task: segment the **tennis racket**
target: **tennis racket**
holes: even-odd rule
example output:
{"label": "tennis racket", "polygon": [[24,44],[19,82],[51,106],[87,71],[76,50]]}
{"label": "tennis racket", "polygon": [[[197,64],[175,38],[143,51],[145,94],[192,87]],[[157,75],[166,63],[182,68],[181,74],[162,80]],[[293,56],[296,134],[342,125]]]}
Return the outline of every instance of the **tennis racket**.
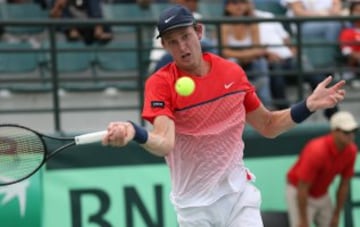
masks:
{"label": "tennis racket", "polygon": [[[24,126],[12,124],[0,124],[0,186],[13,184],[23,180],[29,177],[39,170],[47,161],[61,151],[73,146],[98,142],[100,142],[103,137],[107,132],[103,131],[90,133],[68,138],[63,137],[63,138],[45,135]],[[53,144],[59,144],[55,148]],[[52,144],[54,148],[50,148]]]}

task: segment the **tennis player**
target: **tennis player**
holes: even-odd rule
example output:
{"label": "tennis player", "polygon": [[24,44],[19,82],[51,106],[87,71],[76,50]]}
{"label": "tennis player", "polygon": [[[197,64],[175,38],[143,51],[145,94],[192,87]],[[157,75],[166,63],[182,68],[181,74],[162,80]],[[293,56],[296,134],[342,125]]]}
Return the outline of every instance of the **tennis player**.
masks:
{"label": "tennis player", "polygon": [[[132,122],[110,122],[102,144],[114,146],[126,146],[132,139],[153,154],[165,157],[170,170],[172,189],[170,197],[177,213],[177,219],[180,227],[263,227],[260,211],[261,197],[259,190],[252,184],[253,176],[244,165],[243,158],[244,143],[242,139],[245,124],[248,123],[262,135],[268,138],[273,138],[303,121],[315,111],[335,106],[340,101],[344,100],[345,92],[342,88],[345,82],[341,81],[331,86],[332,76],[323,80],[307,99],[281,111],[270,111],[266,109],[257,96],[253,85],[249,83],[248,78],[240,66],[211,53],[202,53],[200,42],[202,35],[202,25],[196,22],[191,12],[182,6],[176,5],[162,12],[159,18],[157,26],[163,47],[172,55],[174,61],[163,67],[149,77],[146,83],[144,104],[142,116],[154,126],[150,131]],[[186,97],[178,95],[174,88],[175,81],[182,76],[190,76],[195,82],[196,88],[193,94]]]}

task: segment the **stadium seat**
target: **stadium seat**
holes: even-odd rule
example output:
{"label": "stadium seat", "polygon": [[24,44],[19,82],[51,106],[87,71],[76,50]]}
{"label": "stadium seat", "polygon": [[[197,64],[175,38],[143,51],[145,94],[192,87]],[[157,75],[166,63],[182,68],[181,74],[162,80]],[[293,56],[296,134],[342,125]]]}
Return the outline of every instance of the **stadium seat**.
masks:
{"label": "stadium seat", "polygon": [[[37,66],[37,52],[26,52],[16,51],[14,52],[0,52],[0,73],[21,73],[32,72],[36,70]],[[32,46],[28,43],[25,42],[17,43],[0,42],[0,48],[4,50],[11,50],[19,49],[27,51],[32,49]]]}
{"label": "stadium seat", "polygon": [[[96,60],[99,66],[102,70],[109,71],[129,71],[138,69],[137,55],[136,50],[130,50],[136,47],[134,42],[129,42],[112,42],[108,44],[105,48],[99,49],[96,53]],[[105,50],[110,48],[115,50]]]}
{"label": "stadium seat", "polygon": [[154,2],[150,4],[150,10],[153,18],[156,19],[158,18],[160,14],[164,9],[168,8],[174,4],[170,3],[165,3],[161,2],[161,3]]}
{"label": "stadium seat", "polygon": [[273,14],[278,16],[282,16],[286,14],[286,9],[279,1],[263,0],[254,0],[255,8],[261,10],[273,13]]}
{"label": "stadium seat", "polygon": [[[117,3],[119,4],[113,3],[107,3],[103,4],[103,14],[105,19],[108,20],[122,20],[131,21],[131,20],[152,18],[150,9],[144,9],[140,8],[138,4],[134,3],[123,4]],[[136,27],[132,25],[133,26],[122,26],[118,25],[120,26],[112,26],[112,30],[116,33],[133,32],[136,30]]]}
{"label": "stadium seat", "polygon": [[283,211],[262,211],[261,215],[263,220],[264,227],[289,227],[288,215],[287,212]]}
{"label": "stadium seat", "polygon": [[325,69],[327,68],[334,67],[336,63],[337,57],[338,46],[334,46],[324,45],[324,40],[316,38],[305,38],[303,41],[303,48],[304,54],[307,56],[309,63],[310,61],[314,68],[319,69],[321,68]]}
{"label": "stadium seat", "polygon": [[[94,53],[90,51],[81,51],[87,47],[81,42],[76,42],[58,41],[56,43],[58,51],[57,54],[57,68],[60,73],[65,73],[82,72],[90,69],[91,63],[94,57]],[[45,60],[49,69],[51,66],[51,57],[49,52],[45,54]],[[43,48],[47,49],[50,48],[49,42],[45,41],[43,44]]]}
{"label": "stadium seat", "polygon": [[[0,76],[3,77],[9,78],[10,80],[15,79],[20,82],[14,81],[14,83],[1,84],[1,88],[10,90],[15,91],[42,91],[50,89],[41,81],[39,66],[38,61],[39,53],[35,51],[30,44],[26,42],[16,43],[0,42],[0,49],[4,51],[0,51]],[[35,83],[25,82],[30,79],[34,80]],[[8,52],[12,50],[15,52]],[[20,81],[24,79],[24,82]]]}
{"label": "stadium seat", "polygon": [[[2,18],[6,20],[25,20],[48,19],[48,12],[42,9],[39,4],[30,2],[28,3],[15,4],[7,3],[2,3]],[[6,26],[4,30],[8,33],[20,35],[25,34],[37,34],[43,32],[46,28],[42,26]]]}
{"label": "stadium seat", "polygon": [[[100,89],[101,87],[97,82],[93,70],[93,65],[95,56],[93,50],[86,50],[87,46],[82,42],[77,42],[57,41],[57,70],[60,81],[63,80],[60,84],[61,87],[67,90],[77,91],[88,90]],[[42,63],[44,66],[45,72],[45,76],[49,76],[52,69],[50,50],[50,46],[49,42],[45,41],[42,47],[46,51],[42,57]],[[70,82],[64,82],[66,80],[74,80]]]}
{"label": "stadium seat", "polygon": [[[116,83],[116,87],[123,90],[132,90],[137,88],[137,81],[140,70],[139,69],[140,64],[139,63],[138,54],[135,48],[137,44],[133,41],[113,41],[106,46],[96,51],[96,65],[97,73],[99,78],[106,78],[107,75],[112,75],[120,79]],[[143,61],[140,66],[147,68],[147,64],[146,59],[148,59],[148,51],[143,50],[141,56]],[[108,50],[113,49],[115,50]]]}
{"label": "stadium seat", "polygon": [[203,2],[199,2],[198,8],[200,13],[204,19],[211,18],[223,17],[223,10],[224,6],[222,1],[217,2],[219,3],[212,2],[212,3]]}

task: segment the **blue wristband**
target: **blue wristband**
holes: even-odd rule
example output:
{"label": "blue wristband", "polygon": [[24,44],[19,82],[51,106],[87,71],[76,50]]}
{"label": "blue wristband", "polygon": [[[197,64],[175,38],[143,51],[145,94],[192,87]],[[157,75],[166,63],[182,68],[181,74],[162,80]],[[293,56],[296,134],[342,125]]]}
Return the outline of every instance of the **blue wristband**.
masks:
{"label": "blue wristband", "polygon": [[307,108],[306,104],[306,100],[303,101],[298,103],[292,106],[290,110],[290,114],[292,119],[295,123],[300,123],[309,117],[313,112],[312,112]]}
{"label": "blue wristband", "polygon": [[145,144],[147,142],[148,138],[148,131],[142,127],[140,126],[139,126],[131,121],[127,121],[130,123],[131,123],[135,130],[135,135],[133,139],[135,141],[140,144]]}

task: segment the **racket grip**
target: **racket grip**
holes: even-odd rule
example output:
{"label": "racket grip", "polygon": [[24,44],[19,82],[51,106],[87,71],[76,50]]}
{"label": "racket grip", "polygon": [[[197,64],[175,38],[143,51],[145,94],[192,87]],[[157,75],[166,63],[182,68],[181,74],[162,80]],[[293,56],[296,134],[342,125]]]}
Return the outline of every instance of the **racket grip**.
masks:
{"label": "racket grip", "polygon": [[101,131],[90,133],[77,136],[75,136],[75,143],[76,145],[87,144],[91,143],[100,142],[105,135],[107,134],[107,130],[103,130],[105,131]]}

